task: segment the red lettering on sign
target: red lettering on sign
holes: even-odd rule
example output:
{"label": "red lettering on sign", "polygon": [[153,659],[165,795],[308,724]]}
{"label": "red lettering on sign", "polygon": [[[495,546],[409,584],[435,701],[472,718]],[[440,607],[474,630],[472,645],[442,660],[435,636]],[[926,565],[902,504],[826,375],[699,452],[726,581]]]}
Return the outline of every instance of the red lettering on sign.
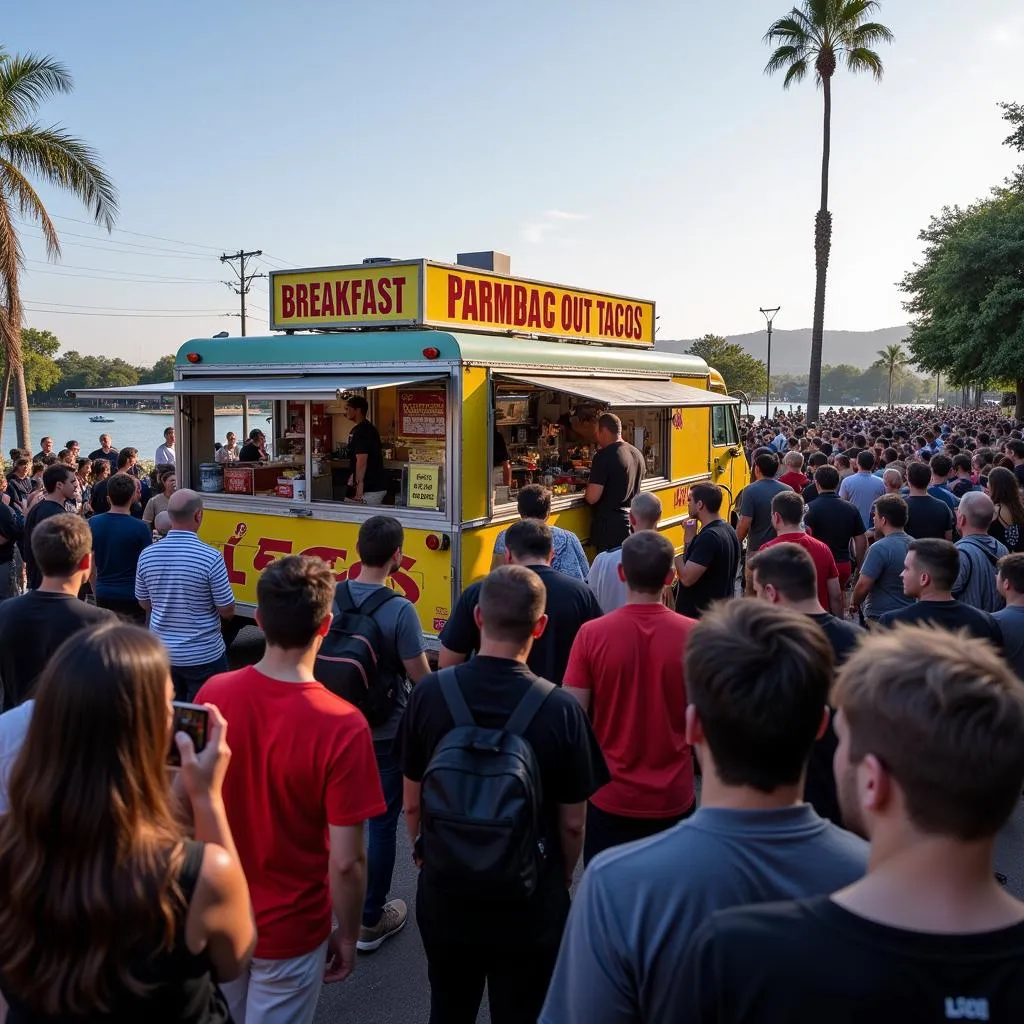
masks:
{"label": "red lettering on sign", "polygon": [[392,309],[393,301],[390,289],[392,283],[390,278],[381,278],[378,285],[379,293],[378,312],[383,315],[389,314]]}
{"label": "red lettering on sign", "polygon": [[392,278],[395,290],[395,312],[401,315],[404,311],[403,303],[404,299],[403,294],[406,281],[405,277]]}
{"label": "red lettering on sign", "polygon": [[527,322],[528,326],[540,328],[541,324],[540,294],[537,289],[531,289],[529,295],[529,308]]}
{"label": "red lettering on sign", "polygon": [[513,313],[512,324],[515,326],[525,326],[527,322],[527,289],[521,285],[515,285],[513,288]]}
{"label": "red lettering on sign", "polygon": [[420,597],[420,591],[415,581],[403,571],[410,569],[416,564],[416,560],[408,556],[403,556],[400,569],[392,574],[392,578],[397,585],[397,587],[411,603],[416,604]]}
{"label": "red lettering on sign", "polygon": [[555,309],[556,297],[554,293],[550,291],[545,291],[543,295],[543,324],[546,329],[550,330],[555,327],[556,319]]}
{"label": "red lettering on sign", "polygon": [[364,315],[377,313],[376,291],[373,279],[366,279],[365,284],[362,311]]}
{"label": "red lettering on sign", "polygon": [[464,282],[464,293],[461,319],[465,321],[475,321],[478,317],[477,291],[476,282],[471,279]]}
{"label": "red lettering on sign", "polygon": [[484,279],[479,284],[479,300],[480,306],[479,319],[483,322],[493,322],[494,318],[493,313],[493,283]]}
{"label": "red lettering on sign", "polygon": [[350,282],[347,280],[335,283],[335,307],[338,315],[350,316],[352,312],[348,292]]}
{"label": "red lettering on sign", "polygon": [[299,318],[306,318],[309,316],[308,295],[308,285],[301,283],[295,286],[296,294],[296,313]]}
{"label": "red lettering on sign", "polygon": [[260,572],[273,562],[277,556],[291,555],[293,546],[292,541],[261,537],[258,543],[257,551],[253,559],[253,569]]}
{"label": "red lettering on sign", "polygon": [[511,284],[496,283],[494,287],[494,297],[495,301],[494,322],[501,324],[510,324],[512,311],[512,288]]}
{"label": "red lettering on sign", "polygon": [[[325,546],[314,546],[301,551],[302,556],[317,557],[323,560],[334,571],[338,568],[336,563],[341,562],[343,564],[347,557],[347,550]],[[339,575],[340,569],[334,574]]]}
{"label": "red lettering on sign", "polygon": [[334,316],[335,312],[334,291],[330,282],[324,282],[321,297],[321,315],[325,317]]}
{"label": "red lettering on sign", "polygon": [[674,509],[678,509],[688,505],[689,501],[689,486],[677,487],[673,495],[673,505]]}
{"label": "red lettering on sign", "polygon": [[320,314],[320,296],[321,282],[315,282],[310,284],[309,288],[310,306],[310,317],[318,317]]}
{"label": "red lettering on sign", "polygon": [[587,335],[591,333],[591,313],[593,306],[593,300],[589,298],[584,299],[585,315],[585,324],[584,331]]}
{"label": "red lettering on sign", "polygon": [[285,319],[294,317],[295,313],[294,285],[283,284],[281,287],[281,317]]}
{"label": "red lettering on sign", "polygon": [[223,556],[230,584],[243,586],[246,581],[246,573],[240,570],[235,570],[234,561],[235,548],[247,532],[247,527],[245,523],[237,523],[234,533],[226,542],[223,551]]}
{"label": "red lettering on sign", "polygon": [[360,303],[363,283],[361,280],[352,280],[349,285],[349,289],[351,297],[351,304],[354,312],[358,312],[358,308]]}
{"label": "red lettering on sign", "polygon": [[461,278],[454,274],[448,274],[448,318],[454,319],[456,315],[456,303],[461,298],[463,291],[463,283]]}

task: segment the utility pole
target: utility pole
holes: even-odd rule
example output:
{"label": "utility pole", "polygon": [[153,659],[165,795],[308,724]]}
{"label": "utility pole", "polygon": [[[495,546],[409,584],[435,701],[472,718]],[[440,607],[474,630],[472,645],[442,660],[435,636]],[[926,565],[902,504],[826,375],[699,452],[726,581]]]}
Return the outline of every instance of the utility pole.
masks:
{"label": "utility pole", "polygon": [[[223,254],[220,258],[220,262],[230,264],[238,277],[238,283],[226,282],[224,283],[240,297],[241,336],[246,337],[246,296],[253,280],[266,277],[265,273],[251,274],[246,274],[246,260],[251,257],[262,256],[262,250],[247,251],[241,249],[236,253],[230,254]],[[249,427],[248,408],[248,398],[243,395],[243,431],[244,439],[248,438]],[[237,259],[238,267],[233,265]]]}
{"label": "utility pole", "polygon": [[770,418],[770,392],[771,370],[771,342],[774,318],[779,311],[781,307],[769,308],[771,309],[761,307],[760,312],[766,317],[767,327],[767,347],[765,417],[767,422]]}

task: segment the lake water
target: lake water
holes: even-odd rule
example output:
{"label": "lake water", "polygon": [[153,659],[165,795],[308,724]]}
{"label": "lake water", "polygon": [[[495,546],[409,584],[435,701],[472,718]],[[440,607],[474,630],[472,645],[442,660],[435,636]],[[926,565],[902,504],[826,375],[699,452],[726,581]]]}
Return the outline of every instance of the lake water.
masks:
{"label": "lake water", "polygon": [[[153,460],[157,448],[163,441],[163,429],[174,424],[171,414],[156,414],[133,412],[105,411],[101,414],[114,421],[106,424],[90,423],[89,417],[97,414],[96,410],[82,409],[62,411],[32,411],[30,416],[32,449],[33,454],[39,450],[41,437],[51,436],[55,443],[55,451],[59,451],[67,440],[77,439],[85,456],[99,447],[100,433],[110,433],[115,448],[136,447],[142,460]],[[242,415],[238,414],[216,415],[216,431],[218,440],[223,441],[227,431],[232,430],[242,439]],[[14,411],[8,408],[4,417],[2,456],[6,464],[8,450],[17,444]],[[265,418],[254,410],[250,414],[250,427],[260,426]]]}

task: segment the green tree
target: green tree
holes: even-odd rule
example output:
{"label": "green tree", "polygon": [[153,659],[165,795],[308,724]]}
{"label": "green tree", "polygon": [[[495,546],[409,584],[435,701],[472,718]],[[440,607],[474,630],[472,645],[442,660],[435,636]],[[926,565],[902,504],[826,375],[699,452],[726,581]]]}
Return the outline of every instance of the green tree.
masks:
{"label": "green tree", "polygon": [[[21,331],[23,364],[27,392],[30,396],[40,392],[48,392],[60,380],[60,370],[55,361],[60,348],[60,341],[52,332],[26,328]],[[0,366],[7,367],[1,350],[0,351]]]}
{"label": "green tree", "polygon": [[876,0],[805,0],[770,27],[764,38],[765,43],[775,48],[765,69],[768,74],[785,71],[783,82],[785,88],[802,81],[812,69],[823,93],[824,109],[820,202],[815,222],[815,250],[816,282],[811,345],[807,417],[809,421],[817,420],[819,414],[826,283],[831,246],[832,217],[828,208],[831,141],[832,82],[841,58],[851,73],[870,72],[877,81],[883,77],[883,61],[873,46],[893,40],[892,32],[883,24],[866,20],[881,6]]}
{"label": "green tree", "polygon": [[141,368],[139,384],[161,384],[173,380],[173,375],[175,363],[175,355],[171,354],[163,357],[156,362],[152,368]]}
{"label": "green tree", "polygon": [[900,288],[910,296],[904,306],[914,317],[909,345],[916,364],[932,372],[941,372],[946,382],[962,389],[1000,379],[1013,380],[1016,391],[1016,417],[1024,418],[1024,241],[1024,194],[1005,190],[993,198],[965,209],[947,208],[934,218],[919,237],[926,243],[922,261],[905,275]]}
{"label": "green tree", "polygon": [[[25,268],[23,251],[14,220],[15,214],[41,227],[49,259],[57,259],[61,253],[57,231],[30,179],[55,189],[73,194],[83,202],[97,223],[111,230],[117,213],[117,192],[91,148],[59,125],[47,126],[34,119],[38,108],[46,100],[72,91],[72,78],[63,64],[46,55],[10,55],[0,50],[0,339],[6,363],[0,392],[0,410],[6,408],[11,382],[15,382],[18,443],[22,448],[31,444],[27,384],[23,361],[21,276]],[[2,447],[2,419],[0,415],[0,451]]]}
{"label": "green tree", "polygon": [[877,351],[878,359],[875,364],[885,369],[888,378],[887,405],[891,409],[893,404],[892,399],[892,394],[894,377],[899,370],[909,365],[912,361],[901,343],[895,343],[887,346],[883,349]]}
{"label": "green tree", "polygon": [[688,352],[701,358],[722,375],[730,391],[738,390],[748,394],[756,394],[765,392],[767,384],[765,364],[748,353],[738,344],[728,342],[724,337],[709,334],[689,345]]}

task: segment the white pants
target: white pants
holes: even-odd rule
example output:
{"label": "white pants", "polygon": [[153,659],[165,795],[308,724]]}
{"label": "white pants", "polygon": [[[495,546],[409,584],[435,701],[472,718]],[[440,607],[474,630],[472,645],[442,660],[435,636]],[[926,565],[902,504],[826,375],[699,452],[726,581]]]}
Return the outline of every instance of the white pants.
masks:
{"label": "white pants", "polygon": [[222,984],[221,988],[227,1002],[235,1024],[312,1024],[323,980],[327,941],[305,956],[282,960],[253,958],[246,974],[234,981]]}
{"label": "white pants", "polygon": [[386,497],[387,491],[364,492],[363,499],[367,505],[381,505]]}

